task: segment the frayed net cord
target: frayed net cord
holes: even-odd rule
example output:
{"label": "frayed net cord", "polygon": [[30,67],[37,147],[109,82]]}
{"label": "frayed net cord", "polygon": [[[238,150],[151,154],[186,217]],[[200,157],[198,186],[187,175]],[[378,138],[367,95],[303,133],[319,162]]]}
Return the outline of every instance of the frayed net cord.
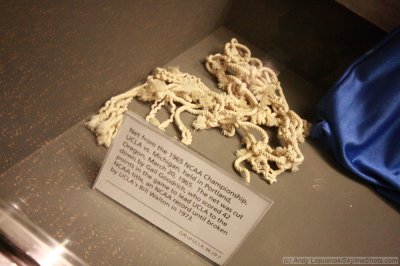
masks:
{"label": "frayed net cord", "polygon": [[[216,93],[203,84],[200,79],[192,75],[180,72],[177,68],[157,68],[147,79],[145,83],[122,94],[111,98],[99,112],[86,123],[87,127],[96,134],[98,145],[110,146],[129,104],[133,98],[137,98],[141,101],[152,102],[151,111],[145,119],[164,131],[173,121],[181,132],[181,142],[189,146],[192,141],[192,133],[183,122],[179,116],[184,112],[188,112],[196,117],[192,125],[195,130],[202,130],[212,128],[220,128],[224,136],[231,137],[237,133],[241,136],[244,147],[234,152],[237,158],[234,163],[234,168],[243,175],[247,182],[250,182],[250,168],[268,182],[273,183],[277,181],[277,176],[287,170],[296,171],[304,159],[299,147],[307,135],[310,125],[289,108],[276,74],[270,68],[264,67],[259,59],[251,57],[251,52],[245,45],[238,43],[236,39],[232,39],[225,47],[223,54],[212,55],[207,58],[206,67],[209,72],[217,78],[219,87],[224,93]],[[269,144],[269,137],[264,127],[276,128],[280,145],[273,147]],[[167,108],[170,114],[167,120],[160,122],[156,117],[157,113],[163,107]]]}

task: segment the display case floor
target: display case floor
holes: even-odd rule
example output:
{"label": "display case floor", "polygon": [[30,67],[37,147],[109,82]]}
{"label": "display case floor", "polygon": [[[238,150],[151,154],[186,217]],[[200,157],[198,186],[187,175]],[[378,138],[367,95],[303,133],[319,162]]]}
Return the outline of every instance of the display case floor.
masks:
{"label": "display case floor", "polygon": [[[174,239],[91,187],[103,161],[107,150],[96,145],[94,136],[85,128],[83,120],[0,176],[0,193],[8,202],[16,202],[32,221],[59,241],[70,239],[70,249],[91,265],[206,265],[211,264]],[[370,188],[342,169],[311,141],[307,140],[301,147],[305,160],[297,173],[285,173],[279,176],[277,184],[269,185],[254,174],[250,186],[255,190],[273,200],[274,204],[227,265],[280,265],[285,256],[398,256],[400,217],[396,209],[382,199]],[[205,58],[210,54],[221,52],[225,43],[235,37],[249,46],[257,57],[277,71],[285,94],[291,108],[305,118],[312,120],[314,108],[321,92],[289,69],[270,58],[268,54],[253,47],[224,28],[220,28],[167,64],[171,66],[178,66],[183,71],[199,76],[205,84],[215,89],[215,81],[204,68]],[[240,145],[239,138],[224,138],[218,130],[194,132],[192,149],[210,159],[232,174],[232,178],[240,178],[232,167],[234,152]],[[149,110],[149,105],[134,101],[129,108],[144,117]],[[177,134],[172,127],[167,133],[171,135]],[[193,118],[188,115],[183,118],[188,122]]]}

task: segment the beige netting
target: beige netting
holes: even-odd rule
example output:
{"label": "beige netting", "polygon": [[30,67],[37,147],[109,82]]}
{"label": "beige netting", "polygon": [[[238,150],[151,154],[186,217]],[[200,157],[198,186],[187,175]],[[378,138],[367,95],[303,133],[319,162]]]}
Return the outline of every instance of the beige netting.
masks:
{"label": "beige netting", "polygon": [[[153,102],[150,113],[145,119],[154,125],[163,130],[174,121],[181,132],[181,142],[189,146],[192,141],[192,133],[182,121],[180,116],[184,111],[197,116],[192,125],[194,129],[202,130],[212,128],[221,128],[224,136],[231,137],[239,133],[245,146],[236,151],[235,169],[244,175],[246,181],[250,182],[250,173],[246,166],[243,162],[247,162],[252,169],[270,183],[276,182],[276,177],[286,170],[296,171],[304,159],[299,147],[299,143],[304,142],[304,138],[308,134],[309,124],[289,108],[276,75],[270,68],[265,67],[259,59],[251,57],[250,49],[233,39],[225,45],[224,53],[212,55],[207,58],[206,67],[208,71],[218,79],[218,86],[224,93],[216,93],[203,84],[200,79],[192,75],[180,72],[177,68],[158,68],[148,77],[145,83],[110,99],[100,111],[85,125],[96,134],[99,145],[109,146],[121,123],[122,117],[131,101],[135,97],[142,101]],[[277,136],[280,144],[273,147],[270,143],[265,127],[276,128]],[[166,107],[170,113],[169,119],[161,122],[156,118],[156,114],[162,107]]]}

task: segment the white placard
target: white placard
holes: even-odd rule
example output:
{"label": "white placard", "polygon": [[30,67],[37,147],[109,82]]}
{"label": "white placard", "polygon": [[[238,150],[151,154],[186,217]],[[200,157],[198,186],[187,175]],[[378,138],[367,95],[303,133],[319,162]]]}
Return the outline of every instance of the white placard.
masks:
{"label": "white placard", "polygon": [[237,248],[246,236],[263,216],[272,204],[272,201],[255,193],[245,185],[230,177],[217,166],[161,132],[133,113],[128,112],[110,149],[97,178],[94,187],[187,245],[211,260],[219,264],[224,264]]}

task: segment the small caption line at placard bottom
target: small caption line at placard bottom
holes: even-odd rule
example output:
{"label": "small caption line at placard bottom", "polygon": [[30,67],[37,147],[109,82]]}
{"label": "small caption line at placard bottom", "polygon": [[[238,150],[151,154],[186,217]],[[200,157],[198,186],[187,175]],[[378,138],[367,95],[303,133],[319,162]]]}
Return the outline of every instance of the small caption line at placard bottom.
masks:
{"label": "small caption line at placard bottom", "polygon": [[179,225],[173,221],[156,210],[152,208],[145,203],[140,200],[126,191],[122,188],[118,186],[109,180],[107,178],[106,182],[113,186],[115,188],[119,190],[130,197],[134,199],[140,203],[158,214],[170,222],[174,224],[183,230],[187,233],[191,235],[204,243],[215,250],[216,251],[223,255],[223,252],[222,252],[205,241],[195,235],[191,233],[186,229]]}

